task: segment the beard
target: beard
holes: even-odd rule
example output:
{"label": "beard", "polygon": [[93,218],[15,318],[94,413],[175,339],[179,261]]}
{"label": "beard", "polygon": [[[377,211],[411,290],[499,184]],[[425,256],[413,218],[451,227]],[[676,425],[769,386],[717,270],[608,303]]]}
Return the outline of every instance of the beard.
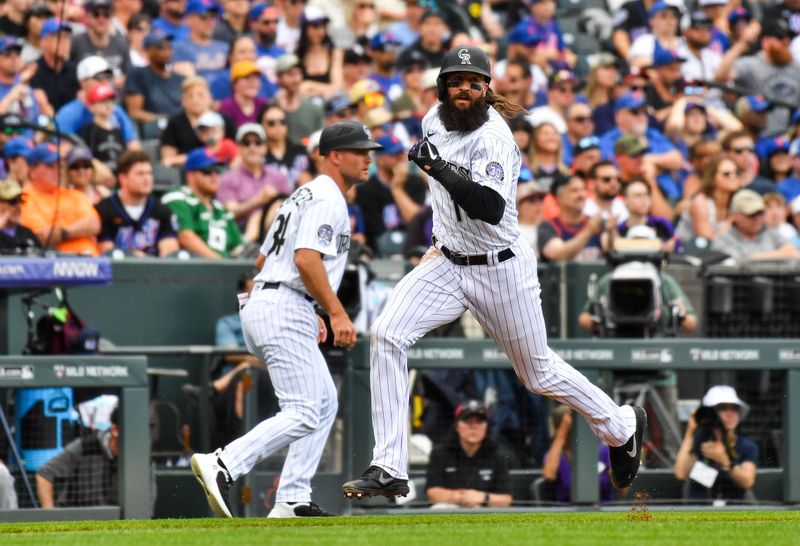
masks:
{"label": "beard", "polygon": [[451,131],[468,132],[476,129],[488,121],[488,104],[485,99],[485,97],[481,97],[465,110],[459,110],[453,103],[453,99],[468,95],[459,94],[454,97],[450,97],[439,105],[438,112],[443,125],[447,131]]}
{"label": "beard", "polygon": [[276,37],[276,32],[258,32],[258,36],[261,44],[270,46],[274,44]]}
{"label": "beard", "polygon": [[789,49],[779,46],[778,47],[770,46],[764,50],[765,56],[772,64],[780,66],[785,66],[789,64],[793,61],[793,55]]}

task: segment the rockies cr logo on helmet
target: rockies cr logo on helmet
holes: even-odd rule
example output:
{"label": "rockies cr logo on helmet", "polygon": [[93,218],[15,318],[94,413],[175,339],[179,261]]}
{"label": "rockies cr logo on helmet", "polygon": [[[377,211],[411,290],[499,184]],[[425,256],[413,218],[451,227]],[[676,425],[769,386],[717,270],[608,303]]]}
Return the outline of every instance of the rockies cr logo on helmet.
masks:
{"label": "rockies cr logo on helmet", "polygon": [[447,74],[455,72],[467,72],[479,74],[484,77],[488,84],[491,80],[491,68],[489,59],[487,55],[481,48],[474,46],[463,46],[450,49],[445,55],[437,81],[438,96],[440,101],[445,101],[447,94],[444,79]]}
{"label": "rockies cr logo on helmet", "polygon": [[461,64],[471,64],[470,59],[470,54],[466,48],[459,50],[458,55],[459,59],[461,59]]}

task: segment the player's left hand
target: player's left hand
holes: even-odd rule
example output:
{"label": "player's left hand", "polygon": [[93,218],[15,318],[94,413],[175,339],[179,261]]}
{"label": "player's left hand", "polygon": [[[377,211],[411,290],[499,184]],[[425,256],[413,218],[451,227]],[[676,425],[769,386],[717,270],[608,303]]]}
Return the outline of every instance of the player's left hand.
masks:
{"label": "player's left hand", "polygon": [[352,322],[345,312],[330,315],[331,327],[334,337],[334,347],[343,347],[347,349],[352,349],[356,342],[356,329]]}
{"label": "player's left hand", "polygon": [[328,335],[328,331],[324,321],[321,316],[317,315],[318,331],[317,343],[319,344],[324,343],[327,339]]}
{"label": "player's left hand", "polygon": [[441,160],[441,157],[436,146],[426,139],[424,139],[414,144],[409,150],[408,155],[408,159],[413,162],[426,172],[437,162]]}

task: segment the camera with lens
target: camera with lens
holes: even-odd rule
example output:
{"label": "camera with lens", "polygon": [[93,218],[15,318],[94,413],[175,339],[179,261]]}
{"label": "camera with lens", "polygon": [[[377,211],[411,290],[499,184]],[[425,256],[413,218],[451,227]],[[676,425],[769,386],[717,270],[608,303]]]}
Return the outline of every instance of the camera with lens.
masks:
{"label": "camera with lens", "polygon": [[[700,406],[696,411],[694,416],[697,427],[697,431],[700,435],[703,441],[713,441],[720,437],[724,436],[725,428],[717,412],[713,407],[705,406]],[[719,431],[719,435],[714,433]]]}

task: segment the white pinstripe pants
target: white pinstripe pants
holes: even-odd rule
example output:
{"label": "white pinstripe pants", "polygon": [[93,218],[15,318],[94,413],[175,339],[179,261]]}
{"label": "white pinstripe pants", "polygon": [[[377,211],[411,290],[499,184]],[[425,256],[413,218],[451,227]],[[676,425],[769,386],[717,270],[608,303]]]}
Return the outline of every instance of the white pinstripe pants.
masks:
{"label": "white pinstripe pants", "polygon": [[520,381],[531,391],[567,404],[583,415],[596,435],[611,446],[620,446],[635,432],[635,414],[630,406],[619,407],[600,389],[594,385],[547,346],[535,257],[528,245],[519,241],[511,247],[516,256],[502,263],[483,266],[456,266],[440,255],[419,265],[398,283],[372,330],[371,349],[371,394],[375,443],[372,462],[397,478],[407,478],[407,442],[408,396],[407,349],[426,333],[439,326],[454,321],[468,308],[487,332],[508,356]]}
{"label": "white pinstripe pants", "polygon": [[326,363],[317,345],[318,327],[312,304],[306,301],[299,292],[282,286],[278,289],[254,291],[248,303],[240,313],[245,340],[250,351],[265,362],[281,408],[276,415],[263,421],[246,434],[226,445],[220,457],[234,480],[248,473],[258,462],[287,445],[291,444],[285,461],[276,495],[276,502],[299,502],[311,500],[311,480],[318,466],[338,408],[337,392]]}

